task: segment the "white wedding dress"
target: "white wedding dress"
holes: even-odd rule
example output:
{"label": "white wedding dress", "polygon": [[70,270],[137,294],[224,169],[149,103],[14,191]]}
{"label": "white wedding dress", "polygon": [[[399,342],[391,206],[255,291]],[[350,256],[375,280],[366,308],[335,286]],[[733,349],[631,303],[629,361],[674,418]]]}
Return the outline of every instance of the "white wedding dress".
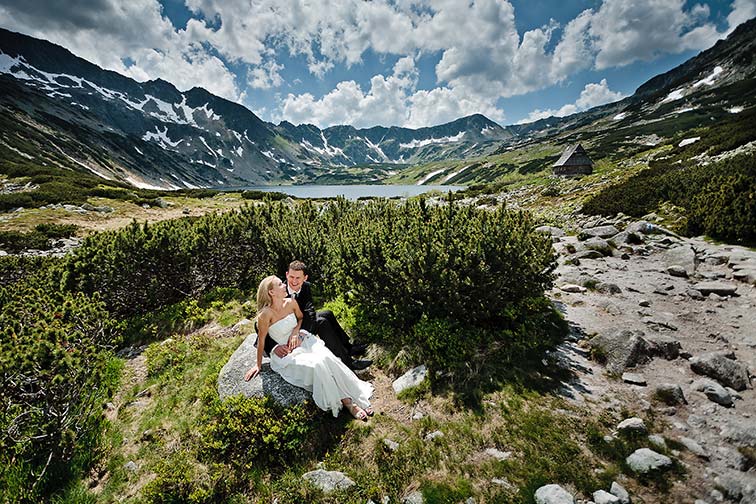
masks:
{"label": "white wedding dress", "polygon": [[[342,406],[341,398],[351,398],[353,402],[362,408],[370,407],[369,399],[373,392],[373,386],[369,383],[361,380],[338,358],[326,347],[322,340],[311,334],[307,333],[300,346],[281,359],[272,351],[270,359],[271,369],[280,375],[288,382],[311,392],[315,403],[322,410],[331,411],[334,417],[337,417]],[[297,322],[295,314],[290,314],[269,326],[268,336],[273,338],[276,343],[285,346]]]}

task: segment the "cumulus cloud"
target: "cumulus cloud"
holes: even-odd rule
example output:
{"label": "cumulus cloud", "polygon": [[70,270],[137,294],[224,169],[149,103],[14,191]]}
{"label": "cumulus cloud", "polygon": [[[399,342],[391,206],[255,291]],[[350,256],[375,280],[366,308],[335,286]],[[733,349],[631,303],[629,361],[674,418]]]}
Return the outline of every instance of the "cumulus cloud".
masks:
{"label": "cumulus cloud", "polygon": [[551,109],[543,110],[537,109],[531,112],[528,117],[517,123],[522,124],[550,117],[564,117],[576,113],[587,110],[594,107],[619,100],[623,98],[622,93],[610,90],[605,78],[598,83],[589,83],[584,87],[575,103],[565,105],[558,109]]}
{"label": "cumulus cloud", "polygon": [[[69,2],[47,2],[43,0],[8,0],[0,8],[0,16],[5,27],[62,45],[77,55],[107,69],[116,71],[141,81],[161,78],[184,90],[200,85],[215,94],[233,100],[240,100],[240,92],[235,82],[235,77],[222,60],[208,52],[200,43],[189,40],[184,32],[176,30],[168,19],[163,16],[162,8],[156,0],[134,0],[127,2],[115,0],[73,0]],[[123,63],[126,58],[132,63],[127,66]]]}
{"label": "cumulus cloud", "polygon": [[708,8],[702,5],[694,5],[690,10],[685,10],[685,0],[638,0],[631,2],[620,0],[605,0],[599,9],[591,17],[589,32],[593,46],[596,51],[595,65],[597,69],[626,65],[638,60],[650,60],[666,53],[677,53],[687,49],[702,49],[713,44],[719,36],[713,24],[707,24],[695,27],[703,19],[708,18]]}
{"label": "cumulus cloud", "polygon": [[252,69],[249,74],[248,79],[249,86],[256,89],[269,89],[273,87],[278,87],[283,83],[283,79],[279,73],[285,66],[277,64],[274,60],[268,60],[268,61]]}
{"label": "cumulus cloud", "polygon": [[[516,10],[508,0],[338,0],[183,0],[195,15],[181,31],[164,16],[158,0],[73,0],[64,3],[39,0],[4,0],[0,16],[6,26],[65,45],[76,53],[104,67],[142,79],[161,77],[184,89],[198,85],[227,98],[239,100],[244,96],[226,62],[247,67],[246,87],[265,90],[280,88],[284,83],[280,58],[284,54],[304,58],[308,72],[320,79],[340,64],[350,68],[360,64],[366,52],[412,61],[412,70],[394,69],[390,75],[375,75],[366,89],[347,79],[319,98],[309,94],[289,95],[280,102],[279,116],[294,121],[344,122],[424,125],[477,111],[501,120],[505,114],[495,106],[497,100],[541,89],[563,82],[582,70],[607,68],[655,58],[662,54],[707,47],[733,29],[735,25],[756,15],[756,0],[734,0],[728,17],[729,29],[718,33],[706,5],[678,0],[603,0],[595,8],[585,10],[563,26],[552,20],[521,34],[516,30]],[[417,73],[415,58],[425,55],[437,56],[435,89],[416,89]]]}

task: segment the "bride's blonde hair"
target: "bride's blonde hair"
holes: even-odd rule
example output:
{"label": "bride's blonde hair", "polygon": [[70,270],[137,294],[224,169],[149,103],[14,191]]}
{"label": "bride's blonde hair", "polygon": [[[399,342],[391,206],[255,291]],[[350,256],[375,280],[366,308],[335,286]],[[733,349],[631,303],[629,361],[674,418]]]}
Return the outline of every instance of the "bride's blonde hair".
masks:
{"label": "bride's blonde hair", "polygon": [[270,290],[272,290],[272,285],[274,281],[279,279],[275,275],[271,275],[263,279],[259,285],[256,298],[257,306],[257,319],[260,313],[265,307],[272,305],[272,299],[270,295]]}

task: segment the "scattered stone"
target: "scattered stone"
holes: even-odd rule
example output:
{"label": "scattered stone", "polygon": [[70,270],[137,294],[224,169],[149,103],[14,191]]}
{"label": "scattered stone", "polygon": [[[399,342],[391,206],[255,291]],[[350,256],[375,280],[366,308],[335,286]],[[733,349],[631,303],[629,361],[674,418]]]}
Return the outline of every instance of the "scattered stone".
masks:
{"label": "scattered stone", "polygon": [[654,391],[654,398],[668,405],[672,406],[684,404],[688,404],[682,389],[679,385],[670,383],[664,383],[657,386]]}
{"label": "scattered stone", "polygon": [[183,214],[187,215],[191,213],[191,210],[189,208],[185,207],[182,211]]}
{"label": "scattered stone", "polygon": [[695,440],[691,438],[685,437],[680,438],[680,443],[684,445],[688,450],[696,455],[701,458],[707,460],[709,459],[709,455],[703,447]]}
{"label": "scattered stone", "polygon": [[645,474],[655,471],[667,469],[672,466],[672,460],[668,457],[647,448],[640,448],[625,459],[628,466],[634,473]]}
{"label": "scattered stone", "polygon": [[655,435],[649,435],[648,438],[649,442],[660,449],[666,449],[667,447],[665,439],[660,435],[659,435],[653,434]]}
{"label": "scattered stone", "polygon": [[650,307],[651,303],[649,300],[643,299],[639,302],[639,306],[644,307]]}
{"label": "scattered stone", "polygon": [[492,447],[485,450],[485,454],[500,461],[504,461],[512,457],[512,451],[502,451]]}
{"label": "scattered stone", "polygon": [[138,471],[138,467],[136,463],[133,461],[129,461],[123,465],[124,469],[130,472],[134,472]]}
{"label": "scattered stone", "polygon": [[616,496],[604,490],[599,490],[593,493],[593,500],[595,504],[620,504],[620,499]]}
{"label": "scattered stone", "polygon": [[321,469],[317,469],[303,474],[302,479],[308,481],[317,487],[322,491],[327,494],[337,490],[342,490],[355,485],[355,482],[349,478],[346,474],[338,471],[328,471]]}
{"label": "scattered stone", "polygon": [[620,375],[625,369],[648,361],[648,343],[642,331],[620,330],[616,330],[607,334],[600,334],[592,338],[588,342],[589,346],[594,350],[594,355],[598,354],[602,358],[606,360],[606,368],[612,373]]}
{"label": "scattered stone", "polygon": [[402,504],[424,504],[424,499],[420,491],[414,491],[408,495],[402,500]]}
{"label": "scattered stone", "polygon": [[643,375],[636,373],[626,372],[622,374],[622,380],[627,383],[643,386],[647,386],[647,381]]}
{"label": "scattered stone", "polygon": [[424,381],[427,375],[427,369],[425,365],[420,365],[410,370],[394,381],[392,385],[395,393],[398,394],[405,390],[418,386]]}
{"label": "scattered stone", "polygon": [[686,269],[681,266],[677,265],[672,265],[674,266],[669,266],[667,269],[667,273],[672,276],[676,277],[687,278],[688,276]]}
{"label": "scattered stone", "polygon": [[561,291],[572,293],[582,293],[587,291],[588,290],[584,287],[574,284],[565,284],[559,287]]}
{"label": "scattered stone", "polygon": [[600,252],[604,256],[612,256],[612,249],[608,242],[601,238],[591,238],[584,242],[584,247],[588,250],[592,250]]}
{"label": "scattered stone", "polygon": [[437,430],[427,434],[424,439],[428,442],[433,441],[438,438],[444,437],[444,433],[440,431]]}
{"label": "scattered stone", "polygon": [[606,294],[612,295],[621,293],[622,291],[620,287],[613,283],[600,282],[596,286],[596,290],[601,293]]}
{"label": "scattered stone", "polygon": [[731,282],[717,281],[710,281],[706,282],[700,282],[693,285],[693,288],[698,291],[704,296],[713,293],[722,296],[730,296],[736,293],[738,287],[737,284]]}
{"label": "scattered stone", "polygon": [[644,421],[640,418],[636,417],[632,417],[624,420],[618,424],[616,428],[619,432],[630,433],[628,432],[637,433],[645,433],[647,430]]}
{"label": "scattered stone", "polygon": [[628,231],[624,231],[615,235],[607,240],[609,244],[618,249],[619,249],[624,245],[639,245],[644,243],[644,239],[638,234],[633,232]]}
{"label": "scattered stone", "polygon": [[697,266],[696,258],[696,254],[692,247],[686,245],[669,249],[663,253],[662,260],[667,267],[668,273],[674,276],[682,276],[681,270],[686,277],[694,274]]}
{"label": "scattered stone", "polygon": [[553,237],[565,237],[565,232],[561,229],[556,227],[550,226],[540,226],[535,229],[535,231],[540,233],[549,234]]}
{"label": "scattered stone", "polygon": [[164,209],[174,205],[163,198],[159,197],[154,200],[156,206],[157,206]]}
{"label": "scattered stone", "polygon": [[724,385],[739,391],[745,390],[751,384],[747,367],[743,364],[731,359],[728,354],[721,352],[712,352],[691,359],[690,364],[691,369],[695,372],[712,378]]}
{"label": "scattered stone", "polygon": [[399,447],[399,443],[387,438],[386,437],[383,441],[384,446],[390,451],[392,452],[396,451]]}
{"label": "scattered stone", "polygon": [[570,256],[571,259],[577,259],[578,261],[581,259],[598,259],[604,257],[602,253],[596,250],[582,250],[584,251],[577,252]]}
{"label": "scattered stone", "polygon": [[299,387],[289,384],[281,376],[270,369],[269,359],[264,356],[260,374],[249,381],[244,381],[244,376],[248,369],[254,366],[256,357],[256,343],[257,335],[252,332],[232,355],[229,360],[223,367],[218,377],[218,391],[221,399],[231,396],[241,394],[247,397],[261,397],[268,395],[276,402],[285,406],[300,404],[312,399],[311,393]]}
{"label": "scattered stone", "polygon": [[614,236],[618,234],[619,230],[615,226],[611,225],[606,225],[604,226],[600,226],[583,229],[578,235],[578,239],[582,241],[592,238],[609,238]]}
{"label": "scattered stone", "polygon": [[550,484],[538,488],[535,493],[535,500],[536,504],[574,504],[574,499],[572,495],[559,485],[554,484]]}
{"label": "scattered stone", "polygon": [[744,269],[733,272],[733,278],[740,281],[745,282],[752,285],[756,285],[756,269]]}
{"label": "scattered stone", "polygon": [[617,497],[621,504],[630,504],[630,498],[629,494],[625,488],[621,485],[615,481],[611,484],[610,493]]}
{"label": "scattered stone", "polygon": [[492,478],[491,483],[508,488],[512,487],[512,484],[505,478]]}
{"label": "scattered stone", "polygon": [[733,406],[733,400],[729,393],[722,386],[710,379],[703,378],[694,382],[690,387],[694,390],[702,392],[706,395],[709,400],[726,407],[729,407]]}
{"label": "scattered stone", "polygon": [[692,288],[688,288],[687,290],[686,288],[685,294],[689,296],[691,298],[697,300],[705,300],[705,298],[701,293],[701,292],[697,290]]}
{"label": "scattered stone", "polygon": [[[679,357],[682,349],[681,344],[679,341],[671,337],[661,334],[651,334],[645,337],[648,344],[650,355],[663,358],[666,360],[674,360]],[[676,327],[668,323],[655,321],[659,325],[676,330]]]}

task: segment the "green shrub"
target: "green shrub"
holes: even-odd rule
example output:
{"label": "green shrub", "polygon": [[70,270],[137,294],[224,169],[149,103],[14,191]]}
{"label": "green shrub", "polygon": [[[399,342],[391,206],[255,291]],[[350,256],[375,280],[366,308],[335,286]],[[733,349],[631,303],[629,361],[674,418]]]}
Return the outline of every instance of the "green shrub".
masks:
{"label": "green shrub", "polygon": [[[475,355],[476,366],[484,361],[546,348],[554,344],[553,331],[545,330],[540,324],[552,325],[541,313],[552,311],[549,304],[537,301],[551,284],[555,261],[549,240],[532,230],[535,226],[529,215],[500,208],[490,211],[456,205],[452,202],[436,206],[428,206],[423,198],[398,204],[384,201],[357,207],[341,206],[339,214],[340,232],[333,235],[334,270],[338,272],[337,289],[349,294],[350,303],[356,307],[356,328],[361,335],[397,349],[407,347],[429,361],[434,371],[461,372]],[[522,317],[525,312],[537,322],[533,325]],[[525,328],[534,331],[524,335]]]}
{"label": "green shrub", "polygon": [[680,164],[664,161],[652,163],[650,168],[635,175],[617,185],[609,187],[593,197],[583,205],[583,212],[590,214],[612,215],[621,212],[638,217],[655,210],[666,201],[684,209],[687,220],[686,234],[704,233],[719,239],[750,244],[756,241],[756,157],[752,154],[742,154],[719,162],[701,166],[691,166],[692,160]]}
{"label": "green shrub", "polygon": [[98,296],[88,297],[80,293],[61,294],[50,288],[50,284],[43,281],[44,276],[36,273],[0,291],[12,289],[11,293],[0,293],[0,377],[0,400],[4,406],[0,418],[0,465],[7,466],[1,475],[0,487],[17,488],[20,481],[26,492],[9,500],[40,498],[57,489],[91,464],[95,456],[103,421],[101,406],[111,393],[117,380],[110,351],[117,342],[118,326],[110,318]]}
{"label": "green shrub", "polygon": [[302,405],[287,407],[280,406],[267,396],[263,398],[246,398],[242,396],[235,396],[222,401],[217,398],[209,404],[200,423],[201,446],[200,455],[208,460],[226,463],[235,468],[247,471],[254,467],[277,468],[301,459],[312,441],[308,437],[313,431],[313,409]]}

